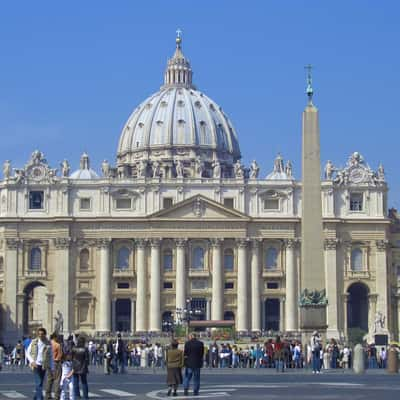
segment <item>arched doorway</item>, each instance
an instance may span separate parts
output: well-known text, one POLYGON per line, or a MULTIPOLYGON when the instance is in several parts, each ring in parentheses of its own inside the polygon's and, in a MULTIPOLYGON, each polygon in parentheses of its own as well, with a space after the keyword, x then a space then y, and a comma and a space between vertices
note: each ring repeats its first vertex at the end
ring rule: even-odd
POLYGON ((172 331, 174 322, 173 321, 173 315, 171 311, 164 311, 162 315, 162 331, 165 332, 170 332, 172 331))
POLYGON ((368 297, 369 289, 365 284, 361 283, 354 283, 349 287, 347 291, 348 295, 347 310, 347 325, 348 329, 352 329, 357 328, 361 329, 366 332, 368 331, 368 297))
POLYGON ((23 319, 23 335, 31 335, 38 328, 42 326, 47 327, 48 319, 47 289, 43 283, 36 281, 27 284, 24 290, 23 319))

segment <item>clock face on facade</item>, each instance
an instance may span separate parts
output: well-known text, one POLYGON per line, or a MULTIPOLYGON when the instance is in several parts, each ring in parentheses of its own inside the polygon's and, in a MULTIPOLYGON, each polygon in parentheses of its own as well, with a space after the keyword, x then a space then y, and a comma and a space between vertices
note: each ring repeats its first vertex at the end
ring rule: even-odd
POLYGON ((358 168, 357 169, 353 169, 350 173, 350 180, 355 183, 359 183, 363 181, 365 177, 365 173, 362 169, 358 168))
POLYGON ((45 175, 45 171, 43 167, 39 166, 36 166, 32 168, 30 175, 32 179, 37 180, 42 180, 45 175))

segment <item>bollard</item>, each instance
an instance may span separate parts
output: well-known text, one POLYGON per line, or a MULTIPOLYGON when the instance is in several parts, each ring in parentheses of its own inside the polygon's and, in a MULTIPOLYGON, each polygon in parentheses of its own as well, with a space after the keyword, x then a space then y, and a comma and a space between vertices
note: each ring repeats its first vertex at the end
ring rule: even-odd
POLYGON ((393 347, 391 346, 388 351, 387 364, 387 372, 393 374, 397 374, 398 372, 398 354, 397 350, 393 347))
POLYGON ((328 352, 325 352, 323 356, 323 368, 326 370, 330 369, 330 356, 328 352))
POLYGON ((361 344, 357 344, 354 349, 353 356, 353 369, 356 374, 361 374, 365 373, 364 354, 364 350, 361 344))

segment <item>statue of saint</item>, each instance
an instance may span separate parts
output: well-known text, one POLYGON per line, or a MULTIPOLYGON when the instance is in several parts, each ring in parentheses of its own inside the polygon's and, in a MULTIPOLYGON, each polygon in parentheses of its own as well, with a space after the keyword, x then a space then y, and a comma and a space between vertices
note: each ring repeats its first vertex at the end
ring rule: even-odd
POLYGON ((379 164, 378 171, 377 169, 377 174, 378 180, 382 182, 385 181, 385 173, 384 168, 382 164, 379 164))
POLYGON ((217 179, 220 179, 221 177, 221 166, 219 161, 217 160, 215 160, 213 164, 213 177, 217 179))
POLYGON ((288 160, 285 167, 285 172, 286 174, 289 178, 292 177, 292 164, 290 160, 288 160))
POLYGON ((240 161, 241 160, 237 160, 235 164, 234 165, 234 172, 235 178, 243 178, 244 176, 244 172, 243 167, 240 161))
POLYGON ((383 330, 385 326, 385 318, 383 315, 379 310, 378 312, 376 312, 374 323, 374 334, 383 330))
POLYGON ((8 160, 6 160, 3 165, 3 176, 5 179, 9 179, 11 174, 11 162, 8 160))
POLYGON ((62 314, 58 309, 57 314, 54 318, 56 322, 55 324, 54 333, 55 331, 58 335, 59 334, 63 332, 63 316, 62 314))
POLYGON ((108 161, 108 160, 104 159, 101 165, 101 170, 104 177, 109 177, 110 175, 110 165, 108 161))
POLYGON ((21 183, 25 178, 25 170, 23 169, 14 169, 15 173, 15 179, 16 183, 21 183))
POLYGON ((199 178, 201 178, 203 174, 204 168, 204 162, 202 161, 200 156, 197 156, 195 160, 195 176, 199 178))
POLYGON ((153 164, 153 178, 156 178, 160 176, 160 163, 158 161, 154 161, 153 164))
POLYGON ((60 165, 61 167, 61 173, 62 177, 68 177, 70 172, 70 166, 67 160, 65 158, 60 165))
POLYGON ((184 173, 184 169, 183 164, 181 160, 177 160, 176 163, 175 167, 176 169, 176 174, 177 178, 183 178, 184 173))
POLYGON ((332 164, 331 160, 328 160, 325 166, 324 173, 325 171, 325 179, 330 180, 333 178, 333 174, 335 170, 333 163, 332 164))
POLYGON ((257 160, 253 160, 250 167, 250 179, 257 179, 258 177, 260 168, 259 167, 256 161, 257 160))

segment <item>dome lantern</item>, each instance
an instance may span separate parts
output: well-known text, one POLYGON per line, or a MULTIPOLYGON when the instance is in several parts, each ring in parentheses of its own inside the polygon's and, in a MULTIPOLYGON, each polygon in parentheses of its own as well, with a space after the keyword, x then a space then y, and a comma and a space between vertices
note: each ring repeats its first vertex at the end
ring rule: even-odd
POLYGON ((189 60, 185 58, 185 57, 182 51, 182 33, 180 29, 178 29, 176 39, 176 49, 174 54, 172 58, 168 60, 166 69, 164 77, 164 87, 172 86, 192 87, 192 75, 193 75, 189 60))

